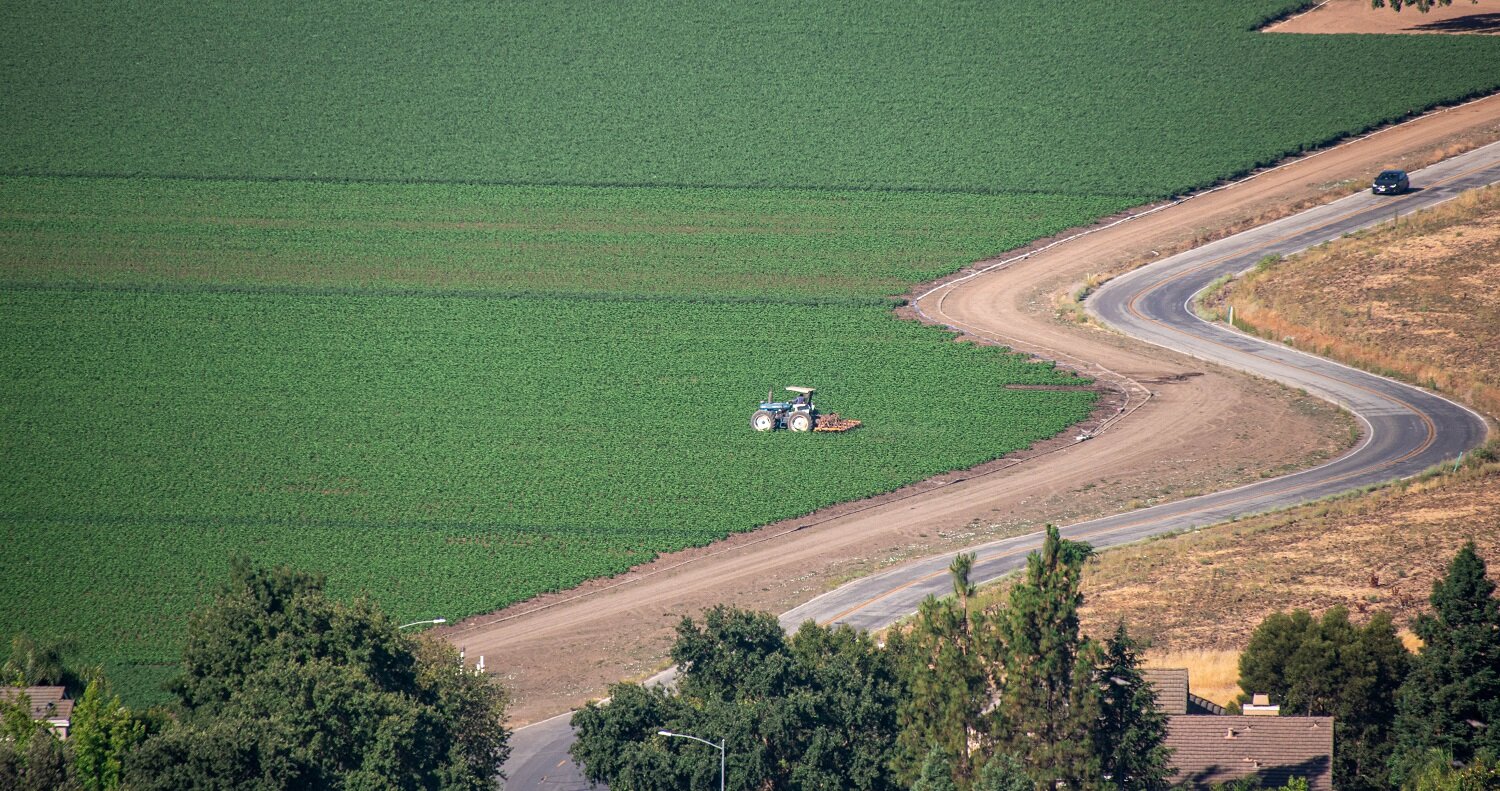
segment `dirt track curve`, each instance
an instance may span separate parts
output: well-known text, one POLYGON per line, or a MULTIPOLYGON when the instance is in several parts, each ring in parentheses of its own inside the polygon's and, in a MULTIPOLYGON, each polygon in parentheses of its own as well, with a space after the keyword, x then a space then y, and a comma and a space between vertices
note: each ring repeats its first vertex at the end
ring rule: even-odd
POLYGON ((892 561, 987 538, 974 524, 1104 482, 1123 493, 1139 480, 1186 480, 1225 484, 1255 473, 1254 465, 1280 464, 1308 453, 1309 444, 1294 436, 1244 438, 1244 426, 1307 426, 1297 405, 1250 378, 1092 328, 1066 324, 1054 318, 1054 298, 1091 274, 1114 270, 1184 247, 1220 229, 1246 225, 1267 211, 1337 193, 1351 180, 1365 179, 1386 165, 1414 166, 1450 146, 1500 140, 1500 97, 1492 97, 1428 116, 1295 161, 1250 179, 1081 236, 946 289, 940 304, 921 303, 929 316, 993 341, 1070 364, 1132 392, 1127 415, 1096 438, 994 474, 964 480, 920 494, 833 518, 793 520, 707 548, 670 555, 627 575, 482 616, 443 630, 448 639, 465 647, 471 661, 482 654, 517 694, 513 724, 520 725, 574 708, 621 678, 640 678, 661 666, 675 620, 721 601, 777 611, 811 598, 841 580, 892 561))

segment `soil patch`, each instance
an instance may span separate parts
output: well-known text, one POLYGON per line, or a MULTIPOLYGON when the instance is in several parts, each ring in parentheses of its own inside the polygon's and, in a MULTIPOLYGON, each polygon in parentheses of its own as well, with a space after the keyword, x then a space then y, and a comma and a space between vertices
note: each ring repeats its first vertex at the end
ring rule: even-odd
POLYGON ((1264 32, 1275 33, 1332 34, 1470 34, 1493 35, 1500 34, 1500 0, 1455 0, 1450 6, 1435 5, 1425 14, 1412 5, 1404 7, 1398 12, 1389 7, 1374 8, 1368 0, 1330 0, 1309 11, 1265 27, 1264 32))

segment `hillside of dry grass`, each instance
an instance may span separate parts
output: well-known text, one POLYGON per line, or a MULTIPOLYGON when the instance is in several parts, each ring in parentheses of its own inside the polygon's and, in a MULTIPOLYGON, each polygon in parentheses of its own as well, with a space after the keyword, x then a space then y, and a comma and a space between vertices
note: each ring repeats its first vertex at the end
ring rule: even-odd
POLYGON ((1472 192, 1441 206, 1326 245, 1274 265, 1264 267, 1228 287, 1224 296, 1244 329, 1380 373, 1436 389, 1464 401, 1493 416, 1500 415, 1500 291, 1494 287, 1500 280, 1500 186, 1472 192))

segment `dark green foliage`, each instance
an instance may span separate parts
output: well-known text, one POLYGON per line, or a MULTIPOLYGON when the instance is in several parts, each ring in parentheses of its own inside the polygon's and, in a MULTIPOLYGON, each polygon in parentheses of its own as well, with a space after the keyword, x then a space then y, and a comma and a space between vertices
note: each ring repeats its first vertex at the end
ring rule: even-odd
POLYGON ((49 732, 43 731, 24 742, 0 741, 0 787, 9 791, 75 791, 82 788, 73 774, 70 757, 65 744, 49 732))
POLYGON ((1012 588, 1007 609, 1000 615, 999 630, 1004 649, 1000 666, 1003 680, 994 713, 997 723, 993 728, 999 748, 1013 753, 1025 764, 1028 774, 1039 787, 1049 788, 1060 782, 1074 789, 1095 788, 1103 784, 1101 758, 1094 750, 1094 738, 1101 719, 1101 695, 1093 674, 1102 661, 1101 648, 1079 632, 1078 609, 1083 600, 1079 588, 1085 550, 1061 539, 1056 527, 1049 525, 1041 552, 1029 555, 1025 579, 1012 588))
POLYGON ((1027 774, 1023 765, 1007 752, 997 752, 986 760, 970 791, 1035 791, 1036 787, 1027 774))
POLYGON ((1335 606, 1317 620, 1303 610, 1269 615, 1257 628, 1240 660, 1240 686, 1247 693, 1265 693, 1288 714, 1335 717, 1334 785, 1341 791, 1373 791, 1389 787, 1385 763, 1390 753, 1391 723, 1395 714, 1396 692, 1407 675, 1410 659, 1388 614, 1378 612, 1363 628, 1350 623, 1347 610, 1335 606))
POLYGON ((929 597, 922 603, 911 630, 892 639, 887 649, 898 655, 906 693, 901 702, 899 748, 894 763, 899 779, 914 783, 919 774, 929 772, 935 749, 958 781, 967 784, 976 769, 975 745, 982 755, 989 740, 990 719, 983 713, 994 692, 990 671, 1000 649, 989 615, 970 612, 968 602, 974 591, 968 577, 975 556, 960 553, 950 567, 955 597, 940 599, 929 597))
POLYGON ((590 779, 623 791, 718 787, 719 750, 687 740, 657 736, 661 728, 727 744, 729 788, 891 789, 886 762, 895 731, 896 679, 891 659, 867 637, 846 629, 826 629, 808 623, 788 639, 772 616, 718 607, 706 611, 702 625, 684 619, 672 654, 680 669, 678 690, 670 693, 629 683, 614 686, 608 705, 592 704, 573 716, 578 737, 571 751, 590 779))
POLYGON ((1500 604, 1494 596, 1495 584, 1486 577, 1486 566, 1471 540, 1458 552, 1443 578, 1434 583, 1431 602, 1434 613, 1419 615, 1412 627, 1424 644, 1398 697, 1395 730, 1395 751, 1391 758, 1392 776, 1404 781, 1437 750, 1462 765, 1486 755, 1492 761, 1500 756, 1500 604))
POLYGON ((1096 727, 1094 750, 1100 761, 1102 774, 1120 791, 1164 791, 1169 785, 1171 751, 1164 745, 1167 716, 1157 708, 1155 693, 1140 672, 1137 644, 1129 637, 1124 623, 1120 621, 1114 633, 1104 644, 1103 659, 1098 671, 1100 721, 1096 727))
POLYGON ((1422 762, 1416 764, 1401 787, 1405 791, 1493 791, 1500 788, 1500 761, 1489 755, 1480 755, 1466 764, 1455 762, 1451 754, 1438 750, 1430 750, 1422 762))
POLYGON ((953 777, 956 768, 948 755, 940 746, 933 746, 922 761, 919 775, 911 787, 911 791, 959 791, 953 777))
POLYGON ((363 598, 347 604, 325 597, 321 578, 283 568, 264 569, 236 560, 229 583, 210 606, 192 618, 181 673, 171 685, 178 702, 180 724, 148 739, 125 761, 131 788, 377 788, 477 790, 490 787, 506 754, 503 716, 504 694, 473 672, 458 669, 456 651, 429 646, 419 656, 391 621, 363 598))

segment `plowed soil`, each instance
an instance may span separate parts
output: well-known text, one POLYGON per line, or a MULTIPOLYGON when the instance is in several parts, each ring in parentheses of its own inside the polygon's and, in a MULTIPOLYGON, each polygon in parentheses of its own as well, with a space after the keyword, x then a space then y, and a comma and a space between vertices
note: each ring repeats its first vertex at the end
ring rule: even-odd
POLYGON ((604 694, 610 682, 642 677, 663 666, 675 622, 717 602, 780 612, 842 581, 897 561, 1037 528, 1045 521, 1067 522, 1246 482, 1325 458, 1350 442, 1349 423, 1327 406, 1284 389, 1122 338, 1110 332, 1057 319, 1057 304, 1091 274, 1115 271, 1316 201, 1344 194, 1388 164, 1409 167, 1500 137, 1500 97, 1491 97, 1368 136, 1124 223, 1110 225, 926 298, 918 304, 927 319, 966 329, 979 341, 1000 343, 1063 363, 1120 388, 1120 417, 1089 442, 1059 441, 1052 452, 1034 452, 1026 462, 989 464, 989 474, 956 473, 907 491, 769 527, 703 548, 666 556, 612 580, 603 580, 456 624, 440 632, 501 676, 514 693, 513 726, 539 720, 604 694))
POLYGON ((1265 28, 1265 32, 1278 33, 1340 34, 1344 33, 1391 34, 1500 34, 1500 0, 1457 0, 1446 6, 1435 5, 1425 14, 1412 5, 1395 12, 1391 7, 1374 8, 1369 0, 1330 0, 1314 9, 1265 28))

